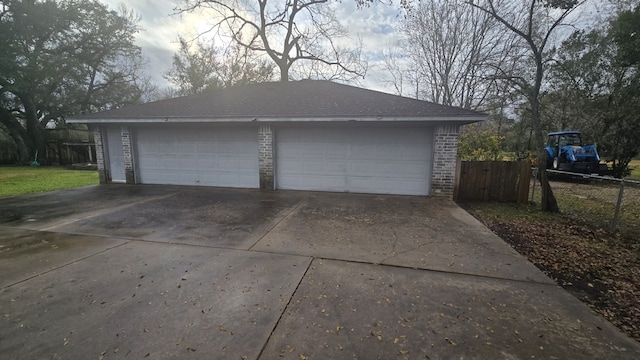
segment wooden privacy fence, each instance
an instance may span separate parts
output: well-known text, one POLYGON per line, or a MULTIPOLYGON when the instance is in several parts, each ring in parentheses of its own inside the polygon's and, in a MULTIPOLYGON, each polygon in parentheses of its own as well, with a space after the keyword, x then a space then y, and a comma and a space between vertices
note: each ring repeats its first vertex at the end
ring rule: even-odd
POLYGON ((508 202, 527 203, 530 184, 532 175, 531 168, 531 163, 528 161, 516 161, 512 162, 496 161, 461 161, 459 160, 457 164, 457 173, 456 182, 454 190, 454 200, 478 200, 487 201, 492 200, 508 202))

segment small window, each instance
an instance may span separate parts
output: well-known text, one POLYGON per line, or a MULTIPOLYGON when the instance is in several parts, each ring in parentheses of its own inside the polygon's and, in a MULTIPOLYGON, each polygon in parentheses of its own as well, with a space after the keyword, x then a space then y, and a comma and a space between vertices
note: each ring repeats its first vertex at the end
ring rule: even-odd
POLYGON ((562 147, 568 145, 569 141, 568 140, 565 136, 560 136, 559 141, 559 146, 562 147))

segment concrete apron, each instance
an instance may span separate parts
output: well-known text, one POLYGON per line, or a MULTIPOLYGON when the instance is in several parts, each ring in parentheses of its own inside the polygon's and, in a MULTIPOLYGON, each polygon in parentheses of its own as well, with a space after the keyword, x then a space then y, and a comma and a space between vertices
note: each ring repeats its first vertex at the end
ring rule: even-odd
POLYGON ((46 194, 0 200, 0 355, 11 359, 160 358, 323 359, 327 358, 398 359, 501 358, 640 358, 640 346, 556 285, 487 229, 453 203, 432 198, 297 192, 268 192, 211 188, 118 185, 89 187, 46 194))

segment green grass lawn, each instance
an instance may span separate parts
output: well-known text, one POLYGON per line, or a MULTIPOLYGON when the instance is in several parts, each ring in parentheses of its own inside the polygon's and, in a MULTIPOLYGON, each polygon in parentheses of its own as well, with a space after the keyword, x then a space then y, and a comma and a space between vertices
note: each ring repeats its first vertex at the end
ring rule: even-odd
POLYGON ((99 183, 98 173, 96 171, 76 170, 69 170, 58 167, 31 167, 27 166, 21 167, 10 166, 8 167, 0 167, 0 197, 4 197, 51 191, 62 189, 71 188, 95 184, 99 183))
MULTIPOLYGON (((573 221, 577 220, 594 228, 609 230, 614 218, 616 205, 620 189, 618 181, 592 182, 575 181, 549 181, 561 212, 573 221)), ((621 236, 630 239, 640 239, 640 187, 630 184, 624 187, 622 204, 618 220, 617 228, 621 236)), ((541 200, 539 183, 537 182, 534 203, 539 204, 534 207, 537 212, 541 200)), ((522 214, 522 209, 518 213, 522 214)))

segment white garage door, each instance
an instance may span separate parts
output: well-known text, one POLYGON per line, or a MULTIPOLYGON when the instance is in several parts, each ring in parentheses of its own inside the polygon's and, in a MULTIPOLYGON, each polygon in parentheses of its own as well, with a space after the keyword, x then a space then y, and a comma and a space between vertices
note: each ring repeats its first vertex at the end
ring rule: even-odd
POLYGON ((155 184, 199 185, 229 187, 259 188, 257 130, 254 128, 200 126, 162 127, 142 127, 136 130, 136 144, 138 179, 140 183, 155 184))
POLYGON ((278 128, 276 132, 277 145, 276 178, 278 188, 283 189, 392 194, 421 195, 428 195, 430 188, 432 153, 432 128, 350 127, 336 127, 292 127, 278 128))

